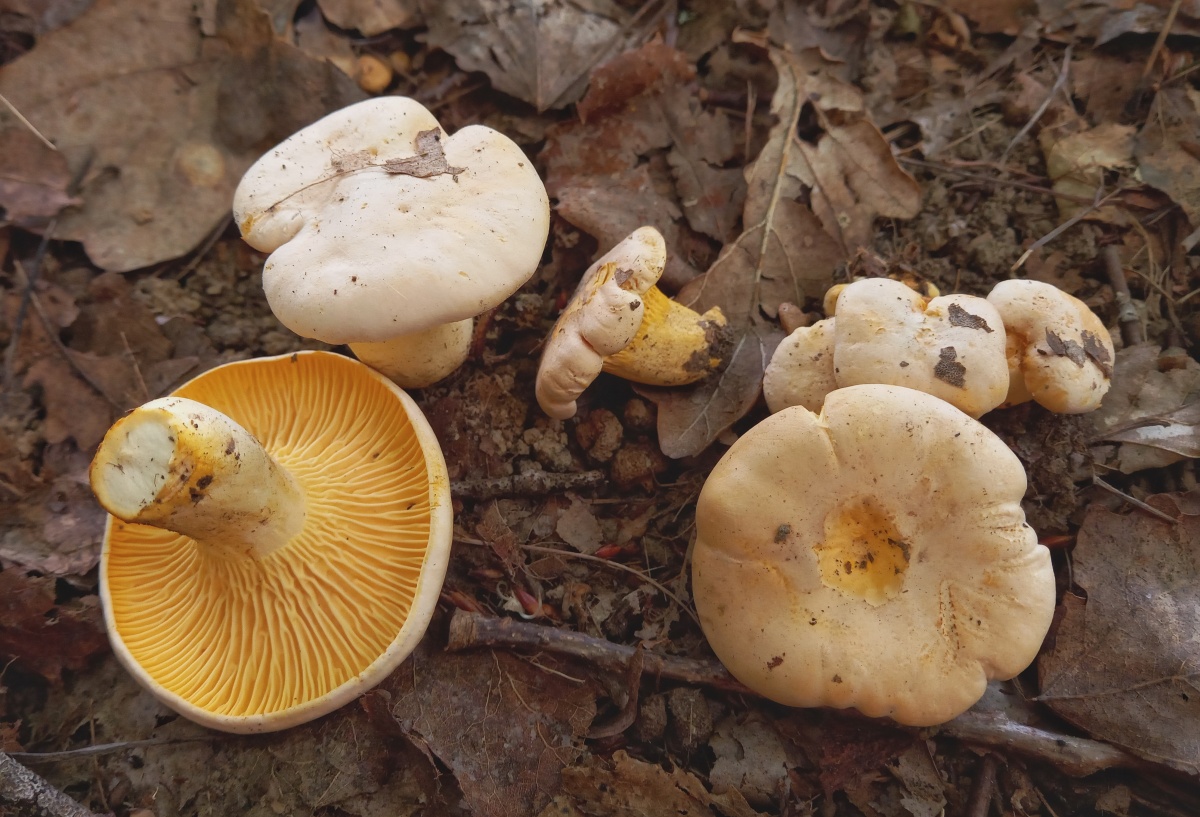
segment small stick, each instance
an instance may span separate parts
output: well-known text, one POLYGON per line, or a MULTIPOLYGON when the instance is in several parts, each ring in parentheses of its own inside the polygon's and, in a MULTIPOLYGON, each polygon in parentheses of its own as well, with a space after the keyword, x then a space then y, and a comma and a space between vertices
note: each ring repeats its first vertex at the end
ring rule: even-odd
MULTIPOLYGON (((614 670, 625 670, 633 659, 638 649, 572 631, 456 610, 450 623, 447 651, 458 651, 482 647, 496 647, 550 652, 577 658, 614 670)), ((755 695, 733 678, 724 667, 715 661, 669 656, 642 650, 642 669, 644 673, 675 681, 737 693, 755 695)))
POLYGON ((88 810, 4 753, 0 751, 0 813, 12 817, 98 817, 92 811, 88 810))
MULTIPOLYGON (((1068 774, 1083 777, 1108 768, 1154 769, 1156 765, 1142 760, 1123 750, 1098 741, 1061 734, 1021 724, 1000 713, 968 711, 933 730, 934 734, 986 746, 1003 748, 1050 762, 1068 774)), ((615 671, 627 669, 636 649, 568 630, 456 610, 450 623, 447 651, 486 647, 549 652, 581 659, 615 671)), ((757 697, 761 697, 738 682, 716 661, 662 655, 647 650, 642 652, 644 673, 679 682, 757 697)))
POLYGON ((1124 344, 1127 347, 1139 344, 1145 341, 1145 335, 1135 307, 1133 305, 1130 291, 1118 251, 1115 245, 1109 245, 1103 248, 1103 258, 1108 278, 1114 290, 1118 307, 1118 319, 1124 344))
POLYGON ((982 759, 979 765, 978 773, 974 781, 966 811, 966 817, 988 817, 996 788, 996 779, 998 763, 994 754, 988 753, 982 759))
POLYGON ((1154 516, 1167 522, 1172 525, 1177 525, 1179 521, 1166 513, 1120 490, 1106 482, 1098 476, 1093 475, 1093 484, 1119 497, 1125 501, 1154 516))
POLYGON ((47 147, 57 153, 58 147, 46 137, 4 96, 0 93, 0 102, 32 133, 47 147))
POLYGON ((1013 138, 1005 149, 998 163, 1003 164, 1011 151, 1020 140, 1025 137, 1028 133, 1046 112, 1055 96, 1059 93, 1065 84, 1068 76, 1072 55, 1072 46, 1068 45, 1064 52, 1062 65, 1059 71, 1054 84, 1037 110, 1013 138))
POLYGON ((1149 85, 1148 80, 1174 24, 1175 19, 1181 6, 1182 0, 1174 0, 1151 51, 1137 83, 1126 105, 1126 110, 1131 112, 1137 109, 1149 85))
POLYGON ((907 157, 900 157, 899 161, 904 164, 927 169, 933 172, 955 175, 968 180, 996 186, 1005 186, 1030 192, 1049 196, 1081 204, 1092 204, 1094 199, 1072 194, 1062 194, 1048 188, 1009 179, 996 178, 959 169, 950 165, 907 157))
POLYGON ((504 496, 541 496, 561 493, 567 491, 596 487, 604 483, 606 476, 603 471, 590 471, 578 473, 559 473, 538 471, 531 473, 492 478, 459 481, 451 483, 451 491, 454 496, 467 499, 486 500, 504 496))
POLYGON ((1099 189, 1097 189, 1097 195, 1090 206, 1082 209, 1069 219, 1043 236, 1028 247, 1010 269, 1010 274, 1014 274, 1034 252, 1103 207, 1112 199, 1125 190, 1121 186, 1111 193, 1103 197, 1099 196, 1099 189))

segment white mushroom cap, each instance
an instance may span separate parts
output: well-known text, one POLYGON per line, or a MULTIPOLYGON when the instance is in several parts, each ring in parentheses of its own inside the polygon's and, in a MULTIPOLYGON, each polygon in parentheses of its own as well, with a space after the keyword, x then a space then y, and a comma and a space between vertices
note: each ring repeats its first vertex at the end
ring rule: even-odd
POLYGON ((883 278, 860 280, 847 285, 837 298, 834 361, 836 382, 840 387, 876 383, 910 387, 938 397, 976 418, 1001 404, 1008 390, 1009 375, 1005 350, 1005 329, 999 313, 985 299, 958 294, 927 299, 899 281, 883 278))
POLYGON ((257 249, 272 253, 264 268, 263 285, 270 305, 280 320, 298 334, 332 343, 381 342, 475 316, 500 303, 529 279, 539 263, 549 226, 548 198, 535 169, 516 144, 490 127, 470 126, 446 137, 433 116, 414 99, 381 96, 332 113, 287 139, 251 166, 235 193, 234 216, 246 240, 257 249), (436 164, 436 143, 419 153, 416 140, 425 130, 438 133, 446 165, 436 164))
POLYGON ((1098 317, 1080 300, 1049 284, 1031 280, 1015 279, 997 284, 986 299, 999 311, 1006 329, 1010 388, 1006 403, 1015 404, 1031 399, 1052 411, 1063 413, 1084 413, 1098 408, 1109 387, 1115 352, 1110 334, 1098 317))
POLYGON ((955 717, 980 698, 989 679, 1014 677, 1033 660, 1052 620, 1056 587, 1048 550, 1039 544, 1020 507, 1027 480, 1017 457, 987 428, 936 397, 897 386, 865 385, 832 391, 819 416, 799 407, 785 409, 752 428, 731 447, 709 476, 697 503, 692 587, 703 629, 715 653, 737 679, 765 697, 791 706, 855 707, 868 716, 889 716, 906 725, 932 725, 955 717))
POLYGON ((834 373, 834 339, 836 318, 827 318, 810 326, 797 328, 778 345, 764 372, 763 391, 769 410, 773 413, 790 406, 802 406, 812 411, 819 411, 827 394, 838 388, 834 373))

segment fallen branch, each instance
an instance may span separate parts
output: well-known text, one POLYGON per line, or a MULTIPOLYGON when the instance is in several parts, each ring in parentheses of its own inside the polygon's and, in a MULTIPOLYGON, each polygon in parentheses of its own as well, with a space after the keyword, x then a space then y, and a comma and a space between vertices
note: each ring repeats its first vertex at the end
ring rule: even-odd
MULTIPOLYGON (((1051 763, 1070 776, 1086 776, 1108 768, 1154 769, 1158 767, 1123 750, 1098 741, 1057 733, 1015 722, 1003 714, 979 712, 971 710, 933 730, 931 734, 1012 751, 1051 763)), ((583 660, 613 671, 624 670, 634 658, 635 648, 568 630, 456 610, 451 620, 447 650, 452 651, 486 647, 549 652, 583 660)), ((759 697, 732 677, 724 667, 715 661, 663 655, 642 650, 643 673, 678 682, 759 697)))
POLYGON ((1107 275, 1114 290, 1118 309, 1118 321, 1122 336, 1123 343, 1126 347, 1140 344, 1145 341, 1145 335, 1136 309, 1133 304, 1131 295, 1118 250, 1115 245, 1108 245, 1103 250, 1102 254, 1107 275))
POLYGON ((0 813, 10 817, 98 817, 96 815, 53 787, 45 780, 0 751, 0 813))
POLYGON ((560 473, 537 471, 532 473, 493 478, 458 481, 451 484, 451 491, 455 497, 478 500, 485 500, 505 496, 547 496, 567 491, 597 487, 607 479, 603 471, 590 471, 579 473, 560 473))

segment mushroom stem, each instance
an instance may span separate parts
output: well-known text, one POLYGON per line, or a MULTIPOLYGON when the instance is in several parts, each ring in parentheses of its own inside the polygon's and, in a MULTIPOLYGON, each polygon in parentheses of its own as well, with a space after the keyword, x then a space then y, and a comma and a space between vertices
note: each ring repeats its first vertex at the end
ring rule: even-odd
POLYGON ((702 315, 671 299, 655 286, 651 286, 642 296, 644 311, 640 326, 632 341, 623 349, 604 358, 603 371, 637 383, 660 386, 677 386, 696 382, 720 365, 728 338, 726 319, 717 306, 702 315))
POLYGON ((438 325, 425 331, 403 335, 381 342, 359 342, 348 344, 358 359, 383 374, 403 389, 422 388, 443 379, 459 367, 467 358, 472 337, 473 319, 469 319, 438 325))
POLYGON ((102 507, 122 521, 160 527, 189 537, 200 543, 238 555, 263 558, 284 545, 304 526, 305 497, 294 477, 270 456, 257 439, 228 416, 202 403, 179 397, 164 397, 145 404, 115 423, 102 441, 90 468, 91 485, 102 507))

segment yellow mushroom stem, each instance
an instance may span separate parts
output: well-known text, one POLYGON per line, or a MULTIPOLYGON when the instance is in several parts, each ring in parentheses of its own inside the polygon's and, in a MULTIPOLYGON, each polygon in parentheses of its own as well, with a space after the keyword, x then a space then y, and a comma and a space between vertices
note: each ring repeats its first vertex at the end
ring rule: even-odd
POLYGON ((90 468, 91 485, 101 505, 113 516, 125 522, 143 524, 169 530, 234 556, 262 558, 279 549, 302 529, 305 516, 305 497, 294 477, 281 466, 247 430, 226 415, 202 403, 178 397, 165 397, 146 403, 115 423, 101 443, 90 468))
POLYGON ((425 387, 446 377, 464 363, 468 355, 473 331, 473 319, 469 318, 461 321, 438 325, 426 331, 402 335, 387 341, 350 343, 350 347, 358 359, 390 379, 402 388, 408 389, 425 387))
POLYGON ((702 315, 671 299, 653 285, 642 296, 644 307, 643 319, 632 341, 622 350, 604 358, 603 371, 637 383, 661 386, 677 386, 697 382, 721 364, 727 334, 725 317, 717 306, 702 315))

